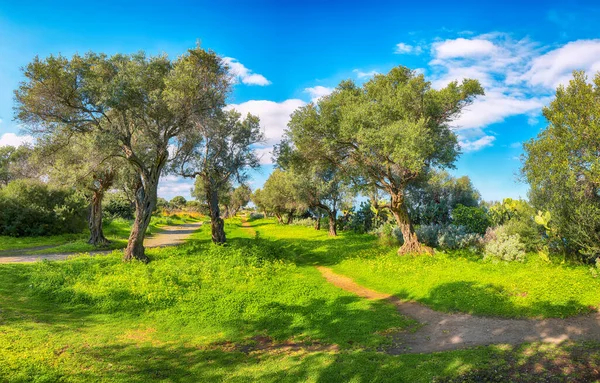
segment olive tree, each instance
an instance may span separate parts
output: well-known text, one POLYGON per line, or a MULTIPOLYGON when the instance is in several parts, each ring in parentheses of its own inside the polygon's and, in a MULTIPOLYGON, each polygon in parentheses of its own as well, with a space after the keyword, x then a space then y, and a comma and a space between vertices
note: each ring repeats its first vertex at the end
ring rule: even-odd
POLYGON ((257 189, 252 197, 252 201, 260 208, 266 212, 273 214, 277 219, 279 223, 288 224, 292 222, 295 213, 308 207, 300 194, 300 178, 290 170, 285 171, 281 169, 275 169, 266 181, 262 189, 257 189), (287 218, 283 216, 287 214, 287 218))
POLYGON ((320 220, 321 214, 327 215, 329 233, 332 237, 337 235, 337 215, 339 210, 349 207, 354 196, 353 190, 350 186, 349 179, 335 166, 325 161, 311 161, 311 153, 302 152, 293 146, 286 134, 285 139, 276 148, 275 153, 277 157, 278 167, 289 170, 289 174, 296 176, 296 197, 301 201, 314 213, 316 220, 315 228, 320 230, 320 220))
POLYGON ((452 166, 459 153, 458 139, 449 125, 477 95, 483 94, 483 89, 477 80, 464 79, 461 84, 452 82, 442 89, 434 89, 424 76, 404 67, 398 66, 385 75, 378 75, 359 87, 351 81, 343 81, 330 96, 321 98, 316 105, 311 103, 295 111, 288 126, 290 140, 298 150, 309 154, 314 159, 328 162, 336 166, 357 184, 380 189, 390 196, 388 207, 403 235, 404 243, 398 253, 424 252, 430 250, 420 244, 409 216, 406 201, 406 188, 432 167, 443 168, 452 166))
POLYGON ((554 99, 542 112, 549 124, 537 136, 524 144, 524 150, 522 174, 531 187, 530 198, 535 208, 550 213, 550 225, 559 238, 557 242, 568 251, 580 254, 589 260, 597 259, 600 255, 600 139, 600 73, 596 74, 590 84, 583 72, 574 72, 573 78, 567 86, 559 86, 554 99))
POLYGON ((228 188, 232 181, 243 183, 248 177, 247 170, 259 167, 259 160, 254 149, 253 145, 264 140, 258 117, 248 114, 244 120, 239 113, 234 110, 217 112, 212 116, 206 117, 202 114, 192 117, 195 127, 189 134, 193 138, 184 142, 175 150, 178 155, 173 164, 173 170, 178 174, 184 177, 200 179, 205 199, 208 203, 211 221, 212 239, 214 243, 221 244, 226 242, 223 219, 221 217, 219 195, 228 188))
POLYGON ((146 262, 150 260, 144 253, 143 240, 157 201, 157 190, 159 179, 169 159, 169 145, 184 145, 190 139, 195 139, 196 120, 212 115, 223 107, 231 84, 227 66, 215 53, 197 47, 172 61, 165 55, 148 57, 145 53, 108 55, 92 53, 70 57, 52 56, 45 59, 36 58, 23 69, 25 78, 15 92, 17 119, 33 134, 41 136, 62 132, 66 136, 103 134, 113 137, 121 154, 135 171, 135 179, 132 183, 135 195, 136 214, 124 256, 125 260, 137 259, 146 262))

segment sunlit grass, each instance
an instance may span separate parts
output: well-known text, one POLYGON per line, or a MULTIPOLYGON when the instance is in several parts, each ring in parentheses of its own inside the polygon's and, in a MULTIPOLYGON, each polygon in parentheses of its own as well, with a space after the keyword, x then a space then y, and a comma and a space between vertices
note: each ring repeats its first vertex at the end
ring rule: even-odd
POLYGON ((298 262, 329 265, 337 272, 352 278, 358 283, 379 291, 396 295, 401 298, 422 302, 435 309, 445 311, 457 311, 485 315, 509 317, 565 317, 597 310, 600 305, 600 279, 586 266, 544 262, 535 254, 530 254, 525 262, 503 262, 495 263, 484 261, 480 256, 467 252, 438 252, 433 256, 400 256, 396 254, 397 248, 382 245, 376 237, 345 232, 336 238, 329 237, 325 231, 316 231, 308 227, 276 225, 271 219, 252 222, 261 237, 276 240, 283 246, 294 249, 298 262))
MULTIPOLYGON (((437 255, 433 258, 398 257, 392 248, 381 247, 373 237, 345 233, 337 239, 305 227, 277 225, 268 220, 254 221, 250 229, 242 227, 240 218, 227 223, 228 245, 220 246, 210 244, 210 225, 204 225, 191 242, 175 248, 153 249, 146 251, 153 261, 146 265, 138 262, 122 263, 120 253, 94 257, 79 256, 67 261, 11 265, 0 265, 0 382, 318 382, 428 382, 466 377, 481 381, 490 377, 500 381, 534 381, 536 375, 525 373, 535 367, 540 375, 552 376, 565 372, 584 381, 599 367, 600 348, 597 343, 558 346, 534 345, 518 347, 496 346, 440 353, 391 356, 378 350, 389 343, 381 334, 390 329, 407 329, 414 323, 399 315, 388 303, 364 300, 328 284, 312 266, 318 264, 331 266, 338 272, 352 274, 363 283, 393 289, 405 283, 416 291, 409 276, 389 277, 413 264, 434 273, 443 271, 454 258, 462 268, 477 270, 480 275, 493 274, 477 267, 504 267, 500 265, 484 264, 469 256, 437 255), (278 345, 297 345, 295 349, 277 348, 278 345), (388 285, 382 282, 383 277, 395 279, 388 285)), ((566 274, 581 272, 581 268, 549 265, 566 274)), ((534 262, 510 266, 526 270, 536 266, 534 262)), ((422 276, 418 277, 433 281, 436 275, 422 276)))

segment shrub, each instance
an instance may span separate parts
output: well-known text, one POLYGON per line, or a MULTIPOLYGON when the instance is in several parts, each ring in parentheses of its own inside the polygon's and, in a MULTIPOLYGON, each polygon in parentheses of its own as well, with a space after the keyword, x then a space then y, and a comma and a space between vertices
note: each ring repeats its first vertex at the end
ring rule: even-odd
POLYGON ((523 261, 525 257, 525 245, 522 243, 518 234, 509 234, 504 227, 500 227, 494 231, 489 230, 486 234, 486 238, 490 241, 485 244, 485 252, 484 259, 493 259, 507 261, 523 261))
POLYGON ((430 247, 434 248, 438 248, 438 238, 440 233, 443 229, 444 225, 438 224, 431 224, 427 225, 422 225, 418 226, 415 230, 418 238, 420 242, 430 247))
POLYGON ((386 223, 371 232, 376 235, 377 235, 383 244, 390 245, 403 244, 403 238, 401 230, 397 226, 390 223, 386 223))
POLYGON ((108 193, 105 197, 103 204, 103 210, 106 218, 110 219, 119 218, 130 220, 134 218, 135 212, 135 208, 133 203, 126 197, 124 193, 108 193))
POLYGON ((487 213, 483 208, 475 207, 470 207, 459 205, 452 211, 453 224, 457 226, 463 226, 470 233, 484 234, 490 225, 490 220, 487 213))
POLYGON ((527 252, 531 252, 538 251, 542 246, 544 241, 542 235, 539 231, 535 222, 529 219, 512 219, 502 226, 508 235, 518 235, 521 242, 524 245, 527 252))
POLYGON ((292 222, 292 224, 302 226, 310 227, 314 227, 315 223, 316 223, 315 219, 309 218, 304 218, 302 219, 297 219, 292 222))
POLYGON ((262 219, 264 218, 264 214, 256 212, 251 212, 249 216, 249 221, 260 219, 262 219))
POLYGON ((474 233, 469 233, 465 227, 461 226, 451 225, 432 224, 430 225, 422 225, 417 228, 416 231, 419 241, 429 246, 446 250, 467 249, 474 251, 479 251, 481 248, 483 243, 483 239, 481 235, 474 233))
POLYGON ((87 203, 84 195, 70 189, 53 188, 39 181, 31 180, 17 180, 9 183, 5 188, 0 190, 0 235, 16 236, 29 236, 52 235, 67 233, 79 233, 86 227, 87 203))

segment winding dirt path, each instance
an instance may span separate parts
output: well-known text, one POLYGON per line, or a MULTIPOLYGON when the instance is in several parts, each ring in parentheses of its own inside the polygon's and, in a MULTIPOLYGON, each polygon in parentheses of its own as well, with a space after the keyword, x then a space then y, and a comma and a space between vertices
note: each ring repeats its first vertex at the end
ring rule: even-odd
MULTIPOLYGON (((160 228, 162 231, 150 237, 145 238, 144 245, 147 248, 174 246, 181 244, 194 232, 202 225, 202 222, 195 222, 174 226, 164 226, 160 228)), ((11 263, 22 263, 35 262, 41 260, 64 260, 75 253, 70 253, 40 254, 31 255, 21 254, 17 254, 5 256, 0 255, 0 264, 11 263)), ((89 254, 94 255, 108 254, 115 250, 105 250, 103 251, 97 251, 89 252, 89 254)), ((31 249, 26 249, 22 251, 31 251, 31 249)))
POLYGON ((384 350, 391 354, 414 353, 427 353, 465 348, 482 345, 499 344, 510 344, 515 345, 527 342, 544 342, 557 344, 567 340, 600 340, 600 313, 579 316, 566 319, 509 319, 475 316, 467 314, 451 314, 435 311, 421 304, 415 302, 403 301, 394 296, 378 292, 359 285, 349 278, 335 273, 329 268, 321 266, 316 267, 327 281, 338 287, 370 300, 385 300, 395 305, 400 313, 421 322, 421 326, 415 332, 405 331, 393 335, 393 345, 384 350))

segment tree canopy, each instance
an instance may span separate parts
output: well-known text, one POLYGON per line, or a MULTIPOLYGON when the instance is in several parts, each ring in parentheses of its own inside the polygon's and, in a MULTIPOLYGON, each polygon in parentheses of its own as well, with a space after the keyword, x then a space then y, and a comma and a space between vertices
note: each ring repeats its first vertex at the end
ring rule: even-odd
POLYGON ((387 193, 390 197, 389 208, 402 232, 404 243, 399 253, 420 252, 425 250, 419 243, 408 214, 406 203, 406 188, 432 167, 443 168, 452 166, 459 153, 457 137, 449 125, 475 97, 484 93, 479 81, 466 79, 460 84, 452 82, 442 89, 434 89, 424 76, 400 65, 385 75, 377 75, 371 80, 359 87, 351 81, 343 81, 332 94, 295 111, 290 121, 288 134, 293 145, 302 152, 309 153, 314 160, 325 161, 337 167, 356 184, 366 187, 375 187, 387 193))
POLYGON ((550 224, 555 230, 560 239, 559 243, 568 251, 575 252, 592 259, 600 255, 600 139, 600 73, 596 74, 590 84, 584 72, 575 72, 567 86, 559 86, 553 101, 543 109, 543 114, 548 122, 547 127, 534 138, 525 143, 522 172, 524 177, 531 186, 530 199, 536 208, 549 212, 551 217, 550 224))
POLYGON ((25 79, 15 92, 17 118, 31 132, 39 136, 53 135, 59 132, 66 137, 103 133, 113 138, 121 154, 135 170, 135 180, 132 186, 135 194, 136 216, 125 254, 126 261, 134 258, 148 262, 148 257, 144 254, 143 239, 156 203, 158 182, 168 160, 170 145, 189 146, 188 141, 196 139, 197 120, 211 117, 224 106, 231 84, 227 66, 215 53, 196 47, 173 61, 166 56, 147 56, 144 52, 128 55, 118 54, 111 56, 91 52, 83 56, 77 54, 71 57, 51 56, 45 59, 36 58, 24 68, 25 79))
POLYGON ((264 139, 258 117, 248 114, 244 120, 239 113, 234 110, 224 112, 220 111, 207 118, 201 115, 194 116, 195 129, 189 133, 190 139, 183 141, 176 149, 177 156, 172 165, 173 171, 182 176, 192 178, 200 178, 199 185, 205 193, 205 199, 208 203, 210 212, 213 243, 224 243, 226 239, 223 220, 220 215, 219 196, 228 189, 233 180, 241 184, 246 180, 248 169, 259 167, 259 160, 252 145, 260 142, 264 139))

